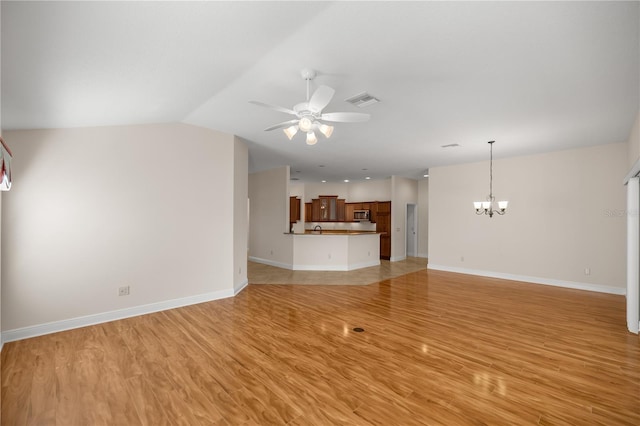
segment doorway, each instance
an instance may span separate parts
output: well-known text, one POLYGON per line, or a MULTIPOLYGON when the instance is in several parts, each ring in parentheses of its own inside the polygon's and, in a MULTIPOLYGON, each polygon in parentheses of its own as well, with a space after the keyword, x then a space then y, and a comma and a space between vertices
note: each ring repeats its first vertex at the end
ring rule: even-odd
POLYGON ((417 216, 417 204, 407 204, 406 213, 406 257, 417 257, 417 216))

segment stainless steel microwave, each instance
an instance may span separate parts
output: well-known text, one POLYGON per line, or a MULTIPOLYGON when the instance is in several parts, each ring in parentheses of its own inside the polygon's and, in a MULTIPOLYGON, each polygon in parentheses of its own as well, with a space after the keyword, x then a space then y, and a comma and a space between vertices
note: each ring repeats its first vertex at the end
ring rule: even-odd
POLYGON ((355 221, 366 221, 370 220, 370 210, 354 210, 353 219, 355 221))

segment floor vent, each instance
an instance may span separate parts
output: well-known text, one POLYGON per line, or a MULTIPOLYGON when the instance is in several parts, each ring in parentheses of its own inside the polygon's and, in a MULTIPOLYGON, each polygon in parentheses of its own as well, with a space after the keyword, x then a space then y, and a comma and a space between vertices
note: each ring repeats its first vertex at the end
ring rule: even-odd
POLYGON ((364 332, 365 330, 363 328, 357 327, 352 329, 354 330, 352 331, 357 332, 364 332))

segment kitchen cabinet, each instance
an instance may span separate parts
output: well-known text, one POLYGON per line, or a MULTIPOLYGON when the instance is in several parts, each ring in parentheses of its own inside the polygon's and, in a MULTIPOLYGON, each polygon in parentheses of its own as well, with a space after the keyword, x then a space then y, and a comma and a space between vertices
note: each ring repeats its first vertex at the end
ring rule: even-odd
POLYGON ((336 220, 339 221, 343 222, 346 220, 345 215, 345 200, 343 199, 337 199, 336 202, 336 220))
POLYGON ((390 259, 391 251, 391 202, 377 202, 376 227, 376 232, 381 233, 380 238, 380 258, 388 260, 390 259))
POLYGON ((331 221, 332 222, 345 220, 345 199, 338 199, 337 196, 331 195, 320 195, 317 199, 313 199, 311 205, 311 222, 331 221))
POLYGON ((305 203, 305 222, 312 222, 312 203, 305 203))
POLYGON ((353 221, 355 207, 354 209, 354 203, 345 203, 345 221, 349 222, 353 221))
POLYGON ((291 197, 290 198, 290 221, 289 219, 290 224, 296 223, 296 222, 300 220, 301 216, 301 201, 298 197, 293 196, 291 197))

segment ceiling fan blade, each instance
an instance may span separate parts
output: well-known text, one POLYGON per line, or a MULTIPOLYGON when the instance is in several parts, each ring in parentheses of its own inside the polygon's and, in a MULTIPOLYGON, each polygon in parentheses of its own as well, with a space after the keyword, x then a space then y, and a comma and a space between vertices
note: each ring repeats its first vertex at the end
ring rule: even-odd
POLYGON ((295 120, 291 120, 280 123, 264 129, 264 131, 268 131, 283 128, 285 128, 298 123, 300 121, 297 119, 293 119, 295 120))
POLYGON ((265 103, 257 101, 248 101, 251 103, 260 106, 275 110, 280 112, 289 113, 287 114, 297 115, 295 111, 282 107, 265 103))
POLYGON ((363 113, 343 112, 335 112, 333 113, 328 113, 322 114, 321 119, 324 120, 334 122, 364 122, 370 120, 370 114, 363 113))
POLYGON ((318 113, 322 111, 322 109, 326 107, 332 99, 335 92, 331 87, 325 86, 319 86, 316 90, 311 97, 309 101, 309 110, 315 113, 318 113))

